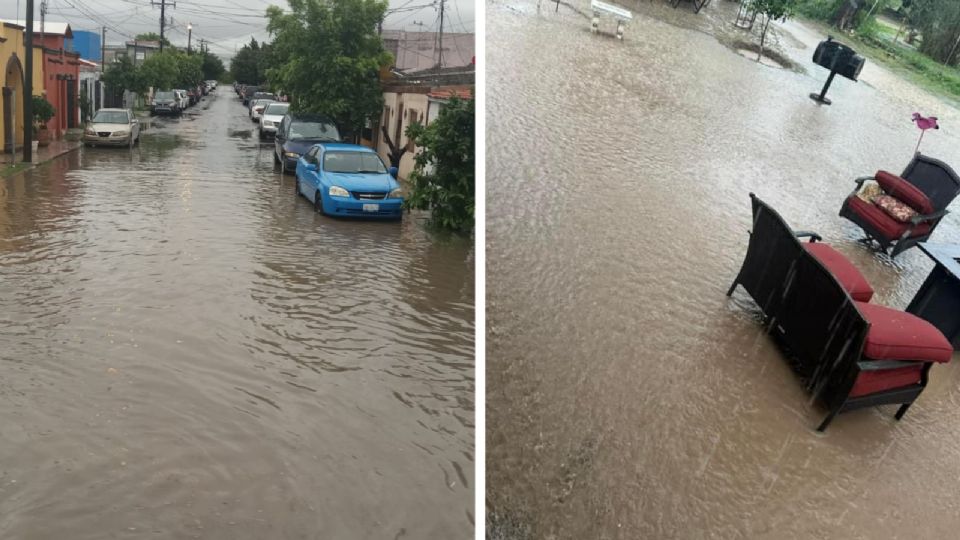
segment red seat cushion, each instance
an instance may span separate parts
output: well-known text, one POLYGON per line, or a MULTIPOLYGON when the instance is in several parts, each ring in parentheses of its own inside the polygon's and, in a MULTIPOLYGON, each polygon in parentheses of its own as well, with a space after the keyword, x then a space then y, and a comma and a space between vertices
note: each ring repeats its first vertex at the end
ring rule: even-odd
MULTIPOLYGON (((875 205, 864 201, 858 197, 852 196, 847 199, 848 208, 874 227, 887 241, 899 239, 912 224, 899 222, 875 205)), ((914 227, 910 237, 926 235, 930 230, 931 222, 922 222, 914 227)))
POLYGON ((875 176, 876 181, 887 194, 905 203, 921 214, 930 214, 934 212, 934 208, 928 197, 915 186, 904 179, 885 171, 878 171, 875 176))
POLYGON ((949 362, 953 353, 952 345, 937 328, 928 322, 911 314, 879 305, 857 302, 856 306, 870 324, 864 349, 863 356, 872 360, 899 360, 929 362, 949 362))
POLYGON ((920 383, 923 364, 919 363, 913 366, 884 370, 861 371, 858 376, 848 397, 857 397, 920 383))
POLYGON ((874 292, 867 280, 853 264, 842 254, 827 244, 820 242, 804 242, 803 247, 825 266, 830 273, 835 277, 854 300, 862 302, 869 302, 874 292))

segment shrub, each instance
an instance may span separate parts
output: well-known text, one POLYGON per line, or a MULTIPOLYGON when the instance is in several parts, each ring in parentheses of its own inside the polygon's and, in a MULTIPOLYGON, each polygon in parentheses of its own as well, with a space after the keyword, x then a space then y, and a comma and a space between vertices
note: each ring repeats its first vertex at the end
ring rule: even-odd
POLYGON ((464 233, 471 232, 474 226, 475 178, 474 164, 475 136, 474 100, 452 98, 441 111, 437 119, 425 128, 419 124, 409 125, 406 134, 422 149, 415 159, 415 168, 410 177, 412 188, 405 200, 405 207, 432 211, 431 223, 437 227, 464 233))

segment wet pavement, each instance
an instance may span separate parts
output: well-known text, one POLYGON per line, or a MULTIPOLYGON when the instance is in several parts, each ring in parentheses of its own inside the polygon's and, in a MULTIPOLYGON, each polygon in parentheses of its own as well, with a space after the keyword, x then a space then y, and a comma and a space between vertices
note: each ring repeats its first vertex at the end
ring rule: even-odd
MULTIPOLYGON (((493 538, 528 539, 949 538, 960 525, 960 503, 955 495, 960 472, 960 361, 932 369, 930 384, 902 421, 894 422, 895 405, 869 408, 840 415, 824 435, 813 431, 826 412, 807 395, 757 321, 757 308, 741 290, 730 300, 724 295, 742 262, 750 226, 749 191, 770 202, 797 229, 816 230, 857 265, 876 289, 873 302, 904 309, 933 265, 918 249, 893 259, 873 253, 856 241, 863 233, 836 215, 855 178, 882 169, 900 172, 912 156, 919 132, 909 119, 913 111, 939 116, 944 129, 927 135, 920 150, 960 167, 960 113, 868 61, 860 84, 838 78, 831 89, 832 107, 817 106, 807 95, 821 88, 827 73, 809 62, 817 32, 789 22, 776 42, 804 70, 776 69, 740 56, 725 37, 716 38, 692 19, 736 5, 716 0, 698 16, 684 2, 678 10, 640 1, 622 42, 589 33, 589 20, 563 4, 538 12, 534 1, 487 2, 487 329, 487 522, 493 538)), ((960 214, 957 205, 932 236, 937 242, 960 243, 960 214)), ((585 13, 587 1, 572 2, 585 13)))
POLYGON ((0 538, 60 539, 129 538, 471 538, 473 529, 474 259, 471 241, 431 236, 422 226, 423 216, 406 216, 402 223, 340 221, 317 215, 307 200, 295 197, 293 178, 275 171, 269 144, 260 144, 241 104, 227 87, 179 119, 154 119, 134 150, 86 148, 0 182, 0 538))

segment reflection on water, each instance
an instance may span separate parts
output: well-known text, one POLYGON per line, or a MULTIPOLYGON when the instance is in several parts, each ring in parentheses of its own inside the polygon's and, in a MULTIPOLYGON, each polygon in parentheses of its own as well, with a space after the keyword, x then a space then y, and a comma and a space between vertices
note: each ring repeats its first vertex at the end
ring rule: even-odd
MULTIPOLYGON (((749 191, 772 203, 797 229, 815 229, 855 262, 877 290, 874 302, 904 309, 932 265, 918 249, 892 260, 871 253, 855 241, 862 233, 836 215, 855 178, 881 168, 899 171, 909 162, 918 134, 909 117, 917 109, 960 126, 958 113, 872 65, 860 84, 844 80, 831 87, 832 107, 818 107, 806 95, 821 87, 825 74, 809 64, 815 32, 780 37, 783 51, 809 72, 773 69, 742 57, 704 29, 717 10, 729 10, 732 25, 736 4, 714 2, 698 15, 641 1, 623 42, 590 34, 588 21, 565 6, 537 11, 534 0, 488 1, 487 245, 488 249, 487 454, 488 522, 495 538, 825 538, 952 537, 959 523, 954 480, 960 473, 958 366, 935 367, 930 385, 903 422, 894 423, 892 406, 846 413, 822 436, 812 431, 825 412, 809 398, 758 324, 753 304, 740 292, 731 300, 723 296, 741 263, 750 226, 749 191)), ((924 151, 960 166, 956 151, 960 137, 945 129, 924 140, 924 151)), ((960 216, 949 214, 933 237, 939 242, 960 242, 960 216)))
POLYGON ((135 149, 89 148, 0 183, 0 538, 96 538, 147 535, 165 538, 468 538, 473 534, 473 256, 469 241, 430 238, 413 215, 400 224, 339 221, 317 215, 307 201, 294 197, 293 179, 274 170, 268 144, 228 135, 254 127, 228 88, 181 118, 155 118, 135 149))

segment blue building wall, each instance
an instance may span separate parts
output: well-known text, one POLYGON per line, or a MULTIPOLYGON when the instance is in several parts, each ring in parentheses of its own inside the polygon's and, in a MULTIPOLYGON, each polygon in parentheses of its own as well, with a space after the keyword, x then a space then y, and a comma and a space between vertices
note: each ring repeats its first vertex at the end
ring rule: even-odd
POLYGON ((101 49, 100 34, 96 32, 77 30, 73 30, 73 38, 68 40, 66 46, 68 50, 72 50, 79 53, 81 58, 92 61, 101 62, 101 49))

